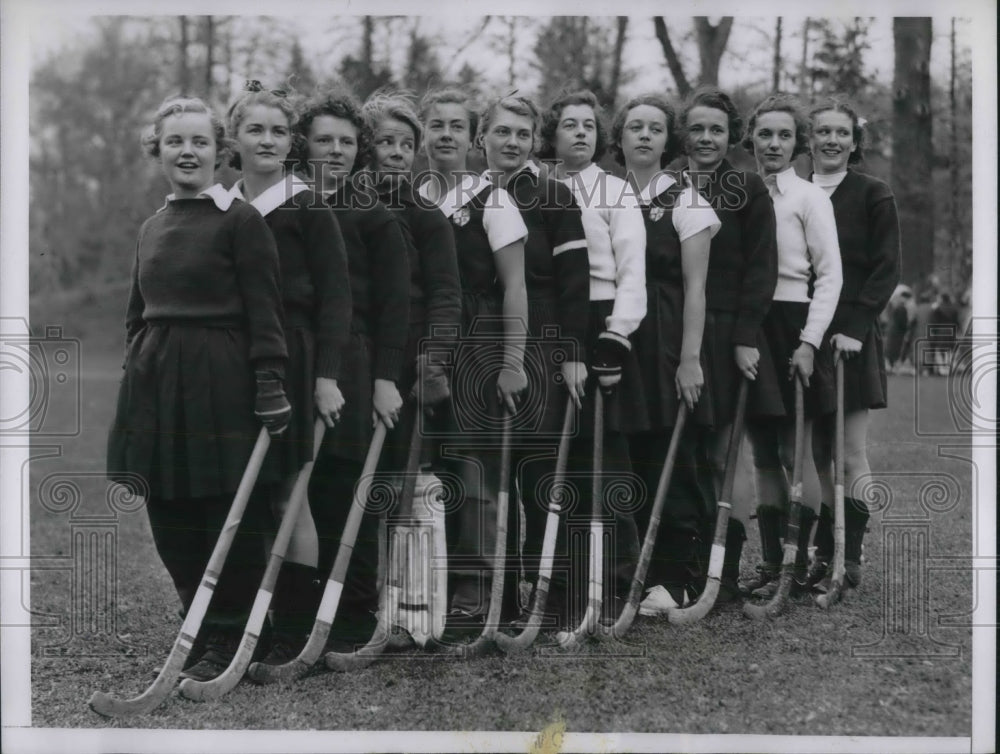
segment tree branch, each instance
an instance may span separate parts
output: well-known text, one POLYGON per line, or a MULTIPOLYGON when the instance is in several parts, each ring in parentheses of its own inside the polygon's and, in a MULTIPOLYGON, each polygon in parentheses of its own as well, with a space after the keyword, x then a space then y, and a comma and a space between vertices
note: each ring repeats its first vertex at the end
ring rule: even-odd
POLYGON ((655 16, 654 21, 655 31, 664 53, 669 68, 681 97, 687 96, 691 90, 691 86, 684 72, 682 65, 672 44, 663 17, 655 16))

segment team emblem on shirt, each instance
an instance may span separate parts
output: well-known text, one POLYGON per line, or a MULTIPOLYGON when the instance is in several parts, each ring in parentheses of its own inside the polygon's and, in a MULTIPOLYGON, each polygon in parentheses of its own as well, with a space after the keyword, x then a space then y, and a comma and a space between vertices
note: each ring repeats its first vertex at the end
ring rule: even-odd
POLYGON ((454 224, 460 227, 465 226, 469 221, 471 217, 470 209, 464 206, 453 214, 452 219, 454 224))
POLYGON ((665 213, 665 208, 658 206, 653 206, 650 210, 649 218, 651 222, 656 222, 660 220, 665 213))

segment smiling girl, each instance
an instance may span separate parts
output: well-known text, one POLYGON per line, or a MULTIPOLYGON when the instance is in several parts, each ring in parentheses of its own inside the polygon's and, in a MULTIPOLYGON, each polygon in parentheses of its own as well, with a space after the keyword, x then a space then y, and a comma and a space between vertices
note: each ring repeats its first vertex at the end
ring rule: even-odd
MULTIPOLYGON (((758 501, 757 513, 764 561, 757 580, 748 586, 756 597, 770 598, 775 590, 782 557, 780 538, 783 534, 781 521, 788 504, 788 481, 793 462, 795 399, 794 379, 801 379, 805 388, 805 429, 807 439, 812 431, 812 420, 829 400, 827 383, 813 377, 815 363, 836 308, 842 282, 841 264, 836 224, 830 200, 823 189, 798 177, 790 161, 808 150, 808 123, 794 99, 784 95, 772 95, 757 105, 750 118, 744 146, 753 153, 774 203, 778 257, 778 279, 773 303, 762 325, 771 358, 759 362, 758 377, 778 383, 784 406, 783 415, 765 416, 759 409, 748 416, 747 427, 753 451, 758 501)), ((803 505, 795 577, 798 586, 804 586, 807 548, 815 512, 803 505)))
POLYGON ((467 567, 450 569, 451 612, 446 630, 453 639, 479 628, 486 613, 495 540, 496 509, 500 471, 500 432, 504 411, 514 415, 528 382, 522 366, 528 314, 525 280, 525 223, 506 190, 467 170, 466 161, 479 118, 468 95, 457 88, 431 91, 421 100, 421 116, 425 131, 425 149, 432 173, 419 187, 419 196, 431 206, 436 206, 452 225, 462 288, 462 318, 458 356, 454 369, 451 428, 455 439, 478 437, 478 448, 452 448, 451 470, 465 487, 458 495, 461 502, 445 521, 450 553, 464 558, 467 567))
MULTIPOLYGON (((539 166, 530 158, 538 142, 539 110, 532 101, 517 94, 491 100, 480 115, 477 143, 485 153, 488 171, 483 175, 508 191, 519 210, 529 233, 525 242, 525 273, 528 302, 528 327, 533 346, 524 366, 530 383, 512 458, 525 518, 525 537, 522 562, 528 582, 535 584, 539 569, 548 501, 539 495, 554 466, 552 456, 563 421, 566 389, 580 406, 587 376, 583 353, 589 300, 589 262, 580 209, 567 186, 542 176, 539 166)), ((551 618, 562 622, 565 617, 565 604, 559 604, 562 588, 546 608, 551 618)), ((508 531, 520 531, 518 522, 512 518, 508 531)), ((516 556, 516 543, 512 536, 510 553, 516 556)))
MULTIPOLYGON (((243 175, 230 190, 234 197, 250 202, 265 218, 277 245, 280 263, 284 324, 289 353, 286 382, 293 413, 285 438, 273 444, 265 463, 277 466, 282 482, 262 491, 268 495, 276 523, 280 523, 289 502, 297 473, 312 457, 314 415, 318 414, 331 429, 345 404, 337 381, 341 368, 341 351, 348 339, 351 298, 343 240, 335 218, 303 181, 285 172, 291 148, 296 117, 294 106, 284 94, 263 90, 259 82, 248 82, 247 88, 232 105, 228 113, 229 129, 237 144, 231 162, 243 175)), ((264 663, 283 663, 297 655, 312 625, 319 576, 316 571, 318 548, 316 528, 307 508, 302 507, 275 587, 272 609, 274 631, 271 650, 264 663)))
POLYGON ((636 515, 641 531, 648 527, 653 500, 681 401, 693 415, 685 431, 663 509, 663 524, 659 529, 647 582, 650 586, 638 612, 644 615, 659 615, 701 592, 708 567, 702 558, 703 537, 714 500, 711 476, 696 454, 694 425, 705 420, 699 400, 704 386, 701 357, 705 315, 705 289, 711 239, 721 225, 715 213, 704 199, 662 169, 674 155, 675 111, 661 94, 648 94, 630 100, 617 114, 611 130, 612 153, 626 168, 628 181, 638 196, 646 228, 646 276, 647 312, 636 333, 636 348, 648 409, 650 429, 630 437, 631 462, 646 486, 647 499, 636 515))
MULTIPOLYGON (((774 210, 766 187, 759 175, 736 170, 727 158, 728 151, 743 138, 743 122, 729 95, 715 88, 700 88, 692 94, 681 109, 679 130, 687 160, 688 178, 711 205, 722 225, 712 240, 706 284, 706 306, 702 356, 705 384, 699 403, 699 414, 706 423, 695 432, 699 458, 710 466, 714 477, 714 501, 721 490, 739 383, 743 377, 751 381, 749 401, 750 411, 781 412, 781 396, 775 383, 757 379, 759 362, 770 358, 760 328, 772 300, 777 279, 777 253, 774 210)), ((740 561, 749 506, 739 504, 747 498, 738 495, 727 531, 725 557, 717 602, 737 599, 740 561)), ((705 532, 705 540, 711 542, 711 532, 705 532)))
MULTIPOLYGON (((164 205, 140 229, 126 314, 126 354, 116 413, 108 440, 109 478, 133 486, 137 475, 146 481, 146 508, 158 554, 171 575, 185 612, 190 606, 248 461, 262 422, 273 436, 282 433, 292 413, 282 387, 287 352, 282 328, 278 255, 266 223, 252 206, 235 200, 213 178, 229 147, 221 120, 198 98, 176 97, 163 101, 141 143, 147 154, 159 162, 172 190, 164 205)), ((254 532, 268 515, 259 495, 250 499, 203 622, 203 652, 192 651, 189 672, 199 668, 211 677, 228 664, 239 640, 264 566, 262 543, 254 532)), ((264 483, 278 481, 265 470, 258 478, 264 483)))
MULTIPOLYGON (((543 115, 541 159, 555 158, 555 177, 570 188, 580 208, 588 247, 590 303, 584 352, 587 356, 590 375, 580 420, 580 429, 571 448, 569 472, 584 480, 591 475, 594 406, 593 391, 600 388, 609 394, 605 400, 604 473, 610 478, 617 476, 627 479, 631 476, 627 436, 648 427, 641 377, 630 339, 646 312, 645 259, 646 234, 643 218, 634 192, 625 182, 595 165, 607 149, 607 133, 595 95, 587 90, 561 95, 543 115)), ((633 516, 628 510, 617 510, 615 514, 615 592, 609 583, 605 619, 623 607, 638 556, 639 542, 633 516)), ((577 515, 589 516, 590 505, 585 502, 589 494, 581 489, 577 515)), ((586 576, 576 580, 581 589, 586 585, 586 576)))
MULTIPOLYGON (((855 109, 840 100, 826 100, 811 110, 812 181, 830 196, 837 225, 844 280, 828 339, 836 358, 844 358, 844 488, 850 491, 857 480, 871 474, 867 456, 869 410, 887 407, 886 373, 878 316, 887 304, 899 279, 900 242, 897 212, 892 190, 883 182, 851 168, 863 159, 864 130, 855 109)), ((815 541, 815 557, 809 573, 809 583, 818 585, 826 576, 833 553, 833 518, 829 502, 834 494, 831 468, 835 403, 825 402, 814 428, 813 451, 825 503, 821 506, 815 541)), ((861 582, 860 560, 862 543, 869 515, 864 499, 845 498, 845 575, 848 585, 856 587, 861 582)), ((817 378, 832 386, 835 379, 825 362, 817 367, 817 378)))
MULTIPOLYGON (((367 184, 353 177, 367 162, 372 139, 355 96, 345 91, 333 90, 316 95, 302 105, 295 129, 305 139, 299 163, 336 217, 346 246, 353 311, 350 322, 350 335, 342 357, 341 387, 346 402, 337 426, 326 434, 310 481, 309 500, 320 538, 319 565, 321 574, 329 571, 342 533, 357 480, 377 421, 392 429, 398 420, 402 401, 396 383, 401 374, 408 331, 410 271, 406 244, 396 219, 367 184)), ((377 602, 377 516, 370 512, 364 516, 352 556, 337 621, 331 630, 332 640, 348 644, 367 641, 374 631, 377 602)))

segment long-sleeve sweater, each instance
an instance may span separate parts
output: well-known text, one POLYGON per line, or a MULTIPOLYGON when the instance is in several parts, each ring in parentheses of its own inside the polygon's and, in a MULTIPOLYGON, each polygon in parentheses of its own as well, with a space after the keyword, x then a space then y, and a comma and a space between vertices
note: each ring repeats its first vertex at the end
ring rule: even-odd
MULTIPOLYGON (((352 309, 350 284, 345 246, 336 218, 308 186, 290 178, 268 188, 250 202, 264 217, 276 242, 280 262, 282 298, 286 324, 292 324, 300 316, 310 324, 316 339, 315 377, 338 379, 341 362, 341 351, 348 339, 352 309)), ((243 199, 242 185, 238 181, 230 191, 237 198, 243 199)))
POLYGON ((645 253, 646 238, 644 221, 634 193, 625 182, 603 170, 593 163, 586 168, 562 180, 571 190, 581 208, 583 225, 587 241, 590 271, 590 301, 614 300, 613 308, 605 323, 605 329, 625 338, 635 331, 646 313, 645 253))
POLYGON ((842 275, 836 223, 831 202, 823 189, 800 178, 791 167, 766 179, 774 205, 778 254, 778 279, 773 300, 809 302, 808 316, 799 339, 818 349, 834 315, 842 286, 842 275), (810 283, 814 278, 813 293, 809 293, 810 283))
POLYGON ((393 212, 408 243, 410 267, 410 326, 424 325, 424 333, 440 341, 451 340, 444 334, 457 331, 461 321, 461 288, 454 237, 450 223, 438 210, 414 199, 414 190, 411 182, 402 175, 386 177, 377 187, 380 200, 393 212))
POLYGON ((867 175, 849 170, 831 196, 839 241, 843 278, 843 284, 838 305, 830 329, 831 333, 840 333, 862 341, 888 302, 899 280, 900 266, 900 238, 896 204, 890 187, 882 181, 867 175))
MULTIPOLYGON (((248 329, 250 343, 249 358, 257 369, 273 369, 281 373, 287 356, 283 327, 279 283, 279 264, 276 246, 264 220, 254 207, 239 201, 227 202, 213 194, 214 187, 205 195, 192 199, 171 199, 161 210, 146 220, 140 229, 133 272, 133 282, 126 311, 126 349, 138 332, 149 322, 176 320, 198 322, 235 323, 248 329)), ((228 198, 227 192, 219 185, 216 193, 228 198)))
POLYGON ((777 281, 777 251, 774 209, 766 186, 758 175, 737 170, 724 159, 715 172, 707 175, 693 173, 692 178, 700 192, 709 202, 722 224, 718 232, 712 239, 706 285, 706 308, 710 311, 736 312, 736 321, 732 334, 732 345, 755 346, 758 331, 770 307, 777 281))
POLYGON ((399 380, 408 335, 410 270, 407 247, 398 223, 372 189, 357 189, 349 182, 325 198, 339 222, 347 253, 353 308, 351 331, 364 333, 371 337, 374 347, 372 374, 374 379, 399 380))

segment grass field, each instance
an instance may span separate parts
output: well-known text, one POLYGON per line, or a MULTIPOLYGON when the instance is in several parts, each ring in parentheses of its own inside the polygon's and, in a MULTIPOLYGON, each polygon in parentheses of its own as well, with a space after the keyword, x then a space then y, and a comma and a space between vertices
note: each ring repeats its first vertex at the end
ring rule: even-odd
MULTIPOLYGON (((682 628, 640 618, 624 644, 595 644, 572 656, 544 653, 463 662, 418 655, 400 655, 353 674, 321 674, 284 689, 242 683, 222 701, 200 704, 173 695, 156 711, 137 719, 111 722, 90 711, 86 701, 96 688, 131 697, 143 690, 168 652, 180 624, 173 588, 155 553, 144 512, 115 513, 105 504, 104 445, 120 372, 123 295, 84 302, 69 311, 37 312, 33 328, 62 323, 65 335, 82 339, 80 436, 36 443, 35 453, 45 455, 44 445, 58 446, 61 454, 35 460, 30 474, 31 551, 45 567, 31 573, 31 606, 40 625, 33 630, 32 683, 33 725, 48 727, 85 727, 535 731, 561 720, 569 731, 924 736, 969 736, 972 702, 970 628, 944 625, 972 609, 971 575, 960 566, 970 554, 974 511, 971 463, 941 450, 942 439, 917 434, 914 427, 942 429, 951 423, 943 378, 890 377, 891 409, 874 414, 870 453, 872 467, 887 474, 882 513, 873 517, 866 544, 863 588, 826 613, 806 599, 795 600, 784 616, 764 624, 748 621, 736 606, 716 608, 702 623, 682 628), (90 594, 104 584, 98 552, 116 551, 116 576, 109 578, 113 606, 109 614, 89 614, 90 594), (79 505, 71 512, 59 502, 59 479, 67 479, 79 492, 79 505), (102 526, 116 534, 113 539, 94 538, 102 526), (115 648, 128 646, 146 653, 128 656, 115 648)), ((75 401, 71 390, 52 394, 52 415, 70 423, 75 401)), ((757 561, 756 534, 751 530, 742 566, 747 575, 757 561)))

